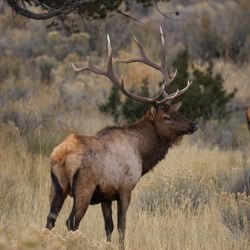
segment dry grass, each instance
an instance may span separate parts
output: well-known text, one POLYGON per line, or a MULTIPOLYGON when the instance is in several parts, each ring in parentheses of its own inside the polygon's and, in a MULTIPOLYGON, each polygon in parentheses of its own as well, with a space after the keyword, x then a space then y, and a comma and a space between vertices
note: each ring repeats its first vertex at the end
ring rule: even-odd
MULTIPOLYGON (((104 65, 104 56, 99 56, 106 53, 105 31, 97 40, 96 51, 90 51, 88 34, 82 33, 78 36, 67 37, 54 32, 48 33, 43 23, 33 22, 27 23, 8 15, 0 15, 0 29, 3 35, 0 40, 0 46, 6 55, 0 59, 0 191, 0 249, 117 249, 118 235, 115 229, 112 243, 105 243, 104 223, 99 206, 91 206, 81 224, 79 231, 74 233, 66 231, 65 222, 71 210, 72 201, 69 197, 58 219, 55 230, 51 232, 44 229, 47 214, 49 209, 48 198, 50 184, 49 161, 48 156, 52 149, 67 133, 74 132, 92 134, 104 126, 112 124, 112 118, 99 113, 97 106, 108 95, 110 86, 105 79, 91 74, 74 74, 70 66, 71 60, 81 65, 87 54, 92 54, 98 65, 104 65), (40 72, 34 62, 37 56, 47 54, 55 57, 59 62, 52 71, 52 81, 50 86, 43 86, 39 80, 40 72), (81 43, 84 38, 84 47, 81 43)), ((126 243, 127 249, 166 249, 214 250, 229 249, 250 249, 250 198, 243 194, 238 193, 236 198, 235 192, 243 191, 250 179, 249 134, 242 114, 227 120, 210 122, 204 125, 196 135, 185 140, 178 146, 169 152, 166 158, 150 173, 144 177, 134 191, 130 208, 128 213, 126 243)), ((151 26, 146 20, 143 28, 125 24, 118 36, 115 27, 121 23, 111 23, 114 29, 107 27, 108 32, 113 30, 114 42, 115 51, 126 48, 118 54, 122 57, 129 57, 137 51, 129 42, 124 46, 127 37, 137 34, 150 57, 159 62, 158 40, 153 38, 158 36, 158 25, 161 20, 157 17, 151 26)), ((239 65, 217 61, 216 68, 223 76, 225 89, 230 92, 237 86, 236 102, 246 106, 250 100, 249 81, 250 63, 239 65)), ((160 79, 158 73, 154 73, 146 66, 122 66, 121 70, 125 77, 126 86, 130 87, 135 83, 137 91, 144 77, 149 78, 152 95, 160 79)), ((170 62, 184 46, 178 34, 174 40, 168 39, 169 53, 168 58, 170 62)), ((189 41, 196 48, 195 38, 200 36, 194 24, 189 41)), ((198 22, 200 26, 200 19, 185 5, 188 14, 195 19, 194 22, 182 22, 188 25, 198 22)), ((170 33, 178 33, 179 28, 169 26, 170 33)), ((196 4, 201 11, 208 5, 196 4)), ((107 24, 102 21, 104 28, 107 24)), ((215 13, 210 13, 213 18, 215 13)))
MULTIPOLYGON (((126 245, 128 249, 249 249, 249 235, 250 199, 244 195, 238 195, 238 200, 230 193, 237 184, 237 180, 244 180, 245 173, 249 172, 250 157, 245 155, 239 150, 232 150, 224 151, 218 148, 209 148, 195 144, 186 139, 177 147, 170 151, 166 159, 157 166, 154 171, 144 177, 133 193, 132 203, 128 213, 126 245)), ((0 198, 0 209, 1 213, 0 226, 0 249, 117 249, 117 231, 114 232, 113 243, 106 243, 102 216, 99 205, 90 207, 81 224, 80 231, 67 233, 65 223, 73 202, 69 197, 58 219, 55 230, 50 232, 44 229, 49 206, 48 197, 50 181, 49 176, 49 159, 41 154, 33 155, 29 152, 27 142, 21 137, 18 129, 12 123, 0 125, 0 181, 1 185, 0 198)), ((97 129, 99 125, 93 126, 90 130, 97 129)))
POLYGON ((225 89, 229 92, 233 91, 234 88, 237 88, 236 99, 239 102, 245 104, 249 104, 250 100, 250 93, 249 89, 250 85, 248 76, 250 72, 250 63, 246 63, 240 66, 236 66, 236 65, 231 63, 227 63, 220 61, 221 62, 217 62, 216 67, 218 71, 218 72, 222 73, 224 80, 225 80, 224 85, 225 89))

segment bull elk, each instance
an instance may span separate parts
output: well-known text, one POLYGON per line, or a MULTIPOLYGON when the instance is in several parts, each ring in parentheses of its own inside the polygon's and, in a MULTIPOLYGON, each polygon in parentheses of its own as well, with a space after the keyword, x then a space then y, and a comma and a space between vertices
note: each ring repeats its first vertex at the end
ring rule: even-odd
POLYGON ((71 213, 66 223, 68 230, 76 230, 89 205, 101 204, 102 211, 104 219, 107 241, 111 241, 111 235, 114 227, 112 217, 112 202, 117 200, 118 208, 118 223, 119 243, 121 248, 124 249, 124 242, 126 218, 126 214, 130 201, 132 191, 142 176, 152 169, 158 162, 164 158, 170 148, 174 145, 181 139, 183 135, 194 133, 197 129, 196 124, 177 113, 180 106, 179 103, 172 105, 170 102, 185 92, 190 86, 192 82, 188 81, 186 87, 171 94, 167 92, 167 88, 174 79, 177 73, 177 71, 170 77, 167 69, 166 58, 166 50, 163 32, 160 27, 161 35, 161 64, 157 64, 149 59, 140 43, 134 38, 138 46, 141 56, 137 58, 122 61, 118 59, 121 63, 130 63, 139 62, 149 66, 162 73, 164 80, 159 95, 153 99, 148 97, 140 96, 130 92, 125 88, 123 78, 118 78, 113 69, 113 54, 109 37, 107 35, 108 45, 107 69, 101 69, 94 65, 88 56, 88 67, 78 68, 72 63, 73 69, 77 72, 89 70, 95 73, 106 77, 126 96, 134 100, 151 105, 150 109, 146 113, 140 120, 130 125, 107 127, 101 130, 94 136, 88 136, 72 134, 54 149, 51 155, 51 178, 52 182, 50 194, 50 211, 47 218, 47 223, 46 227, 50 229, 54 227, 57 217, 68 194, 72 196, 74 201, 71 213))

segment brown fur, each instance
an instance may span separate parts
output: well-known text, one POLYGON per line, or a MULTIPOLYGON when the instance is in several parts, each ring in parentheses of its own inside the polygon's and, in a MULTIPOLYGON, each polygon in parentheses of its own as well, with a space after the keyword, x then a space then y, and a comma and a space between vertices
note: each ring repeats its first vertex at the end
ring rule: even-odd
POLYGON ((130 125, 118 127, 118 126, 104 128, 94 136, 82 136, 73 134, 69 136, 53 150, 51 157, 52 186, 51 191, 51 210, 48 216, 47 228, 52 228, 59 212, 68 193, 70 192, 74 199, 74 203, 72 211, 67 223, 68 229, 73 230, 77 229, 81 220, 87 209, 89 204, 93 204, 102 203, 102 207, 105 223, 105 228, 107 235, 107 240, 111 240, 111 234, 113 230, 112 212, 111 205, 112 201, 117 200, 118 204, 118 227, 121 244, 124 240, 124 236, 126 216, 126 211, 129 205, 131 193, 140 177, 152 169, 158 162, 164 158, 169 148, 176 144, 180 140, 184 134, 188 134, 195 131, 195 125, 190 121, 180 116, 176 111, 175 105, 161 108, 151 108, 141 120, 130 125))

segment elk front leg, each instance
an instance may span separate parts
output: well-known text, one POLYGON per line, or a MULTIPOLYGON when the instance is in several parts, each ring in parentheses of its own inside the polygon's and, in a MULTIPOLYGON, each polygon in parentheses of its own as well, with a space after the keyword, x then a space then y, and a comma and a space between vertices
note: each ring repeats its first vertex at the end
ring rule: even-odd
POLYGON ((118 203, 118 225, 119 243, 119 248, 121 249, 125 249, 124 244, 125 235, 126 221, 126 215, 129 204, 130 204, 131 192, 122 192, 121 194, 120 192, 118 203))
POLYGON ((105 228, 107 239, 107 241, 111 242, 111 235, 113 231, 114 228, 112 216, 112 202, 110 201, 105 202, 101 203, 102 211, 104 219, 105 224, 105 228))

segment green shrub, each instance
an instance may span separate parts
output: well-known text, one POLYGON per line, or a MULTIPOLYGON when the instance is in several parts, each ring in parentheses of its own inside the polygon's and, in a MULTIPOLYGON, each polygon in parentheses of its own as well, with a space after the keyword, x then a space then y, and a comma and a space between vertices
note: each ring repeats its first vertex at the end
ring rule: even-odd
POLYGON ((112 86, 110 94, 106 103, 105 103, 99 107, 100 111, 106 113, 110 114, 113 118, 115 122, 119 122, 118 121, 121 115, 121 107, 122 101, 121 103, 120 93, 118 88, 114 86, 112 86))
POLYGON ((205 70, 201 70, 193 66, 192 69, 192 79, 188 72, 189 60, 189 55, 187 50, 183 50, 185 51, 180 52, 177 57, 173 64, 176 69, 177 67, 178 73, 174 81, 170 86, 170 92, 174 92, 177 88, 179 89, 184 88, 188 80, 192 80, 193 83, 190 88, 180 99, 183 102, 180 112, 184 115, 192 119, 196 119, 201 117, 206 120, 213 118, 222 118, 227 114, 226 105, 234 96, 236 92, 236 88, 232 93, 226 93, 223 87, 223 79, 220 73, 214 74, 213 71, 214 66, 211 60, 205 70))
MULTIPOLYGON (((109 96, 107 102, 100 106, 99 108, 101 112, 104 112, 109 114, 114 117, 113 118, 116 123, 122 119, 124 119, 128 122, 133 122, 139 118, 141 118, 148 108, 148 106, 143 103, 132 100, 128 98, 127 97, 125 101, 121 101, 120 92, 118 88, 114 86, 112 86, 110 95, 109 96)), ((149 96, 148 81, 147 79, 144 79, 143 82, 141 89, 138 94, 144 96, 149 96)))
MULTIPOLYGON (((144 115, 148 108, 148 104, 147 106, 146 104, 141 102, 135 101, 129 98, 126 98, 125 102, 122 105, 122 116, 129 122, 133 122, 140 118, 144 115)), ((139 95, 144 96, 149 96, 148 80, 146 78, 143 80, 143 84, 140 91, 139 95)))

